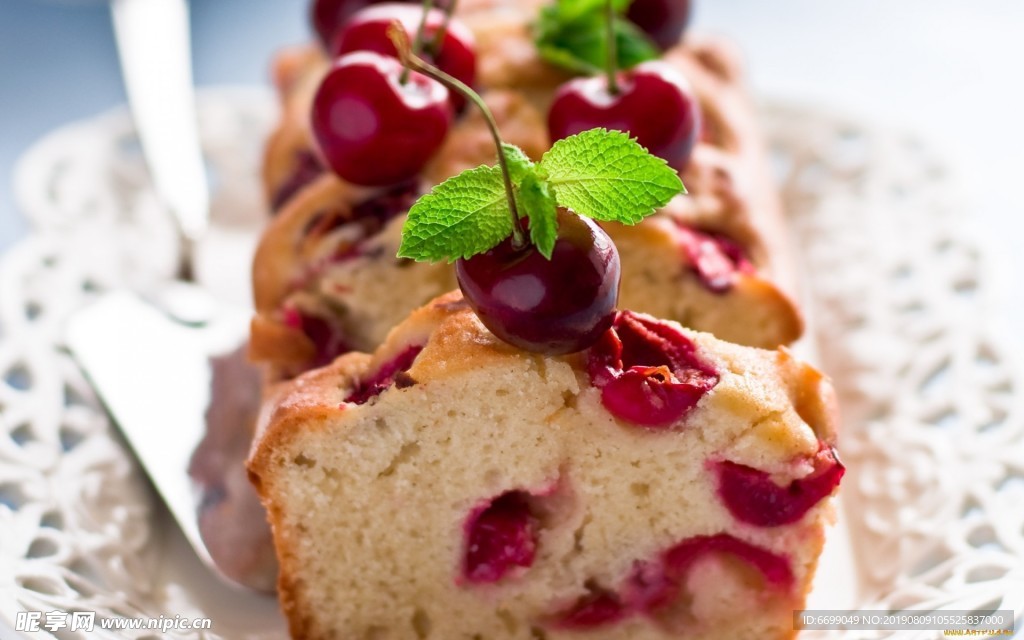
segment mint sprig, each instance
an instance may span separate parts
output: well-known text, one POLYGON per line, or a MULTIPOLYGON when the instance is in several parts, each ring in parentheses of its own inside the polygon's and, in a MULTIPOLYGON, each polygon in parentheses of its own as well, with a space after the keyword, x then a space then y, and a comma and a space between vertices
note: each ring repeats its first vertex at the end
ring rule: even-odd
MULTIPOLYGON (((678 174, 661 159, 652 155, 624 132, 594 129, 556 142, 537 164, 515 147, 503 144, 504 157, 512 177, 518 214, 529 221, 530 240, 544 256, 550 259, 557 235, 557 207, 566 207, 580 215, 603 221, 635 224, 685 190, 678 174)), ((420 199, 410 210, 402 235, 399 257, 432 262, 468 258, 493 248, 512 233, 512 218, 500 171, 495 167, 478 167, 446 180, 420 199)))
POLYGON ((480 246, 494 247, 512 233, 512 221, 509 214, 505 189, 500 169, 496 167, 481 166, 467 171, 438 185, 428 194, 421 197, 410 211, 402 231, 402 240, 398 256, 421 260, 437 261, 445 258, 450 262, 460 258, 467 258, 481 252, 480 246))
POLYGON ((635 224, 685 189, 676 171, 668 166, 663 159, 649 153, 627 134, 618 130, 593 129, 556 142, 542 159, 540 165, 546 172, 551 186, 558 195, 558 204, 595 220, 635 224))
MULTIPOLYGON (((596 74, 606 68, 609 51, 607 15, 602 10, 605 0, 559 0, 542 10, 534 29, 535 42, 541 57, 550 63, 576 73, 588 75, 596 74)), ((658 48, 642 30, 627 20, 618 18, 613 25, 618 69, 628 69, 642 62, 659 58, 658 48)), ((629 7, 630 0, 613 0, 614 9, 620 13, 629 7)))

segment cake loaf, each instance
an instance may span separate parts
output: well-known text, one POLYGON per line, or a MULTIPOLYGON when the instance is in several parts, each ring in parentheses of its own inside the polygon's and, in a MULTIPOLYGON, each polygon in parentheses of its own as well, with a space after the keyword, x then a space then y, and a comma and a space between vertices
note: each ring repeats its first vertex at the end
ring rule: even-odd
POLYGON ((670 638, 760 640, 794 637, 793 610, 802 608, 833 511, 831 496, 844 472, 834 453, 836 422, 830 383, 813 368, 794 359, 787 350, 768 351, 733 345, 644 314, 620 311, 611 329, 588 350, 563 357, 523 352, 493 337, 455 292, 429 304, 400 324, 374 353, 351 353, 282 385, 267 409, 248 466, 271 521, 280 568, 279 595, 293 638, 653 639, 670 638), (639 377, 660 390, 639 396, 639 377))

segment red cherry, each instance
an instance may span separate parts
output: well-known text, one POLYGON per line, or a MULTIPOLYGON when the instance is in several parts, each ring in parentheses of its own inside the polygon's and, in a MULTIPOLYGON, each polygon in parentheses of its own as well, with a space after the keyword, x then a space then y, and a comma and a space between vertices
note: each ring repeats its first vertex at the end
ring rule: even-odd
POLYGON ((463 563, 463 578, 466 582, 479 584, 496 582, 505 577, 517 567, 531 567, 536 553, 538 523, 530 508, 527 492, 510 490, 475 510, 464 525, 466 542, 463 563))
POLYGON ((344 402, 363 404, 395 384, 404 385, 399 376, 410 368, 423 348, 421 345, 413 345, 401 352, 389 361, 381 365, 378 370, 367 379, 361 380, 346 398, 344 402))
POLYGON ((619 622, 631 614, 616 593, 593 584, 587 594, 581 597, 567 610, 560 613, 555 617, 553 626, 557 628, 575 630, 587 630, 619 622))
POLYGON ((624 310, 618 314, 611 329, 600 338, 588 354, 587 365, 592 384, 601 389, 602 404, 612 414, 631 423, 649 428, 670 427, 695 407, 702 397, 718 383, 719 377, 714 367, 702 360, 696 352, 696 345, 686 336, 670 325, 647 316, 624 310))
MULTIPOLYGON (((368 7, 353 15, 334 37, 328 49, 329 53, 334 57, 361 50, 372 51, 390 57, 398 57, 397 50, 387 34, 390 25, 397 20, 412 39, 416 36, 422 16, 422 9, 416 6, 391 2, 368 7)), ((475 82, 476 65, 475 42, 472 32, 459 21, 454 19, 448 25, 440 50, 435 53, 425 47, 425 58, 443 71, 470 86, 475 82)), ((428 14, 424 35, 426 42, 430 43, 445 23, 445 12, 433 8, 428 14)), ((464 97, 452 94, 452 99, 457 108, 465 103, 464 97)))
POLYGON ((677 221, 674 229, 678 243, 685 254, 692 270, 706 289, 714 293, 720 294, 728 292, 741 274, 751 274, 756 271, 740 244, 721 234, 703 231, 677 221))
POLYGON ((515 250, 510 238, 488 252, 456 261, 456 275, 465 298, 487 328, 502 340, 526 350, 556 355, 583 350, 599 338, 612 323, 620 278, 620 263, 617 250, 608 235, 592 221, 561 209, 558 216, 559 230, 551 260, 547 259, 532 246, 515 250))
POLYGON ((774 527, 792 523, 801 519, 813 506, 833 493, 845 473, 845 469, 832 448, 823 445, 814 461, 815 471, 807 477, 795 480, 784 486, 777 485, 766 472, 725 460, 717 464, 719 494, 733 516, 742 522, 764 527, 774 527))
POLYGON ((404 69, 398 60, 370 52, 356 52, 337 59, 317 90, 312 107, 312 129, 322 156, 337 175, 353 183, 369 186, 384 186, 408 180, 420 172, 444 141, 452 120, 452 112, 447 90, 440 84, 418 73, 411 73, 404 85, 400 80, 404 69))
POLYGON ((651 152, 663 158, 673 167, 682 168, 686 163, 701 129, 701 116, 698 102, 683 75, 669 64, 659 61, 649 61, 617 75, 619 92, 613 96, 609 91, 607 76, 577 78, 563 84, 556 94, 548 116, 548 127, 552 140, 557 140, 597 127, 627 131, 651 152))
POLYGON ((670 48, 678 43, 690 20, 692 7, 690 0, 633 0, 627 12, 627 18, 643 30, 663 49, 670 48))
POLYGON ((292 306, 287 306, 282 309, 283 323, 287 326, 302 332, 307 336, 314 345, 315 351, 313 358, 300 370, 303 371, 324 366, 331 363, 337 357, 351 350, 347 337, 336 319, 305 313, 292 306))
POLYGON ((329 45, 337 30, 355 13, 368 6, 384 1, 385 0, 314 0, 311 6, 310 17, 313 26, 321 42, 325 47, 329 45))
POLYGON ((705 556, 728 556, 740 561, 759 572, 768 586, 786 591, 792 589, 794 578, 790 559, 726 533, 687 537, 661 553, 655 559, 635 561, 632 573, 616 591, 589 583, 589 592, 568 608, 558 609, 551 622, 551 627, 584 631, 605 627, 639 615, 650 616, 656 623, 664 614, 685 613, 689 608, 687 592, 690 587, 687 578, 694 565, 705 556))

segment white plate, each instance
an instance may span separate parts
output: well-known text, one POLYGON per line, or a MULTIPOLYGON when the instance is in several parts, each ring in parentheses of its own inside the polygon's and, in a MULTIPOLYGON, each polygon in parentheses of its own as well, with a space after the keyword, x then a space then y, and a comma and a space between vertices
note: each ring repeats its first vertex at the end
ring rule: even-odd
MULTIPOLYGON (((915 141, 801 107, 776 105, 765 112, 800 253, 822 366, 836 379, 846 424, 840 447, 849 471, 843 483, 840 521, 829 541, 809 607, 826 609, 971 609, 994 606, 1024 612, 1024 415, 1017 389, 1021 381, 985 325, 988 309, 978 248, 965 234, 967 221, 952 194, 945 170, 915 141)), ((39 231, 5 256, 0 266, 0 617, 13 624, 19 611, 96 611, 102 616, 212 618, 211 638, 280 638, 285 630, 274 600, 230 590, 212 578, 189 550, 60 343, 62 320, 99 291, 114 286, 143 287, 173 270, 170 225, 149 193, 125 112, 117 112, 54 132, 26 154, 15 179, 19 202, 39 231)), ((201 95, 201 126, 215 184, 215 232, 202 251, 201 275, 227 298, 246 303, 248 266, 254 235, 264 216, 256 173, 263 139, 274 119, 273 98, 260 90, 217 90, 201 95)), ((865 632, 842 637, 940 637, 938 632, 865 632)), ((95 634, 88 637, 197 637, 197 632, 95 634)), ((827 637, 838 634, 804 632, 806 637, 827 637)), ((58 638, 87 637, 62 630, 58 638)))

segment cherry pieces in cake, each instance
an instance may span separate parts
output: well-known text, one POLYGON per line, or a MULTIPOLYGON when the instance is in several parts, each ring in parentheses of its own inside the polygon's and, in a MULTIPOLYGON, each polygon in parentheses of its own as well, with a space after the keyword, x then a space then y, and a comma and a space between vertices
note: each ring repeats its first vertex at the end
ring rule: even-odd
POLYGON ((611 94, 607 77, 603 75, 573 79, 562 85, 556 94, 548 115, 548 128, 552 140, 558 140, 593 128, 600 127, 628 132, 651 153, 665 159, 670 166, 680 169, 685 166, 702 127, 699 104, 688 83, 678 70, 663 61, 649 61, 617 75, 619 93, 611 94))
POLYGON ((509 491, 474 510, 464 525, 465 549, 461 579, 468 583, 481 584, 497 582, 519 567, 524 568, 531 566, 535 557, 537 543, 538 521, 530 509, 529 494, 523 491, 509 491))
POLYGON ((728 461, 715 463, 717 473, 719 494, 732 515, 739 521, 762 527, 774 527, 793 523, 801 519, 811 508, 832 494, 844 475, 846 469, 838 459, 834 449, 823 444, 814 460, 814 471, 808 476, 795 480, 784 486, 775 483, 767 473, 747 466, 728 461))
POLYGON ((704 287, 711 292, 721 294, 730 291, 739 274, 751 274, 755 271, 752 263, 747 259, 745 251, 738 243, 720 234, 702 231, 677 221, 675 228, 675 233, 677 240, 694 272, 704 287))
POLYGON ((412 365, 423 348, 421 345, 411 345, 390 360, 381 365, 377 372, 367 379, 359 382, 355 389, 345 398, 345 402, 357 404, 364 404, 395 384, 401 387, 409 386, 414 382, 405 374, 412 365))
POLYGON ((595 584, 590 584, 588 594, 582 597, 567 610, 555 616, 555 627, 566 629, 584 630, 612 624, 626 618, 631 612, 616 593, 595 584))
MULTIPOLYGON (((369 7, 357 13, 339 30, 329 46, 330 56, 336 57, 357 51, 370 51, 398 59, 398 51, 388 35, 388 30, 395 21, 402 25, 411 39, 416 36, 423 13, 420 7, 408 4, 386 3, 369 7)), ((424 48, 424 57, 440 69, 469 86, 475 84, 476 68, 475 42, 471 31, 456 19, 451 20, 445 29, 446 16, 443 11, 432 9, 428 14, 424 30, 424 37, 427 44, 424 48), (444 28, 444 37, 436 51, 430 45, 444 28)), ((455 108, 459 108, 466 102, 462 96, 450 93, 455 108)))
POLYGON ((641 426, 652 428, 669 427, 684 417, 719 380, 717 371, 697 355, 695 343, 670 324, 630 311, 620 311, 611 327, 591 349, 588 355, 587 366, 592 385, 601 389, 601 400, 604 407, 616 417, 641 426))
POLYGON ((663 49, 671 48, 679 42, 690 20, 692 7, 690 0, 633 0, 630 4, 627 14, 627 18, 646 32, 657 45, 663 49))
POLYGON ((276 189, 271 199, 271 210, 276 212, 301 189, 322 174, 325 170, 323 165, 314 153, 307 149, 302 149, 295 153, 292 170, 288 178, 276 189))
POLYGON ((590 347, 612 324, 620 277, 620 263, 617 250, 608 235, 594 222, 563 209, 558 212, 558 235, 550 261, 531 245, 516 250, 509 238, 489 251, 456 262, 456 276, 465 298, 485 326, 500 339, 525 350, 553 355, 572 353, 590 347))
POLYGON ((617 591, 595 585, 589 585, 590 592, 552 617, 552 626, 564 629, 584 630, 607 626, 634 615, 646 615, 657 619, 664 614, 670 613, 684 597, 687 576, 697 562, 708 555, 726 555, 738 559, 759 572, 766 583, 779 590, 790 591, 795 580, 787 558, 725 533, 713 535, 702 535, 686 538, 663 552, 654 561, 636 561, 632 573, 617 591))
POLYGON ((287 306, 282 309, 283 321, 284 325, 300 331, 307 336, 314 346, 314 356, 307 365, 306 369, 317 368, 329 364, 338 356, 352 350, 342 330, 335 321, 316 315, 306 313, 292 306, 287 306))
POLYGON ((342 178, 356 184, 368 186, 381 186, 399 183, 416 176, 441 146, 450 128, 452 113, 447 90, 440 84, 418 73, 410 73, 403 84, 402 79, 404 69, 398 60, 371 52, 361 51, 338 58, 323 80, 314 97, 312 112, 312 129, 321 154, 332 170, 342 178))

